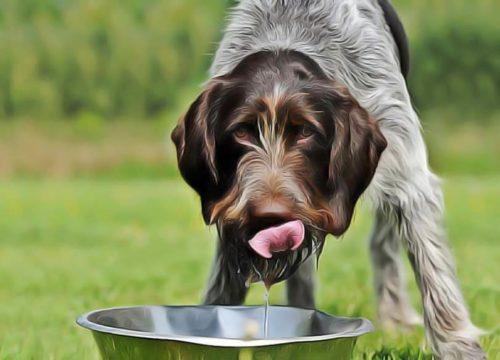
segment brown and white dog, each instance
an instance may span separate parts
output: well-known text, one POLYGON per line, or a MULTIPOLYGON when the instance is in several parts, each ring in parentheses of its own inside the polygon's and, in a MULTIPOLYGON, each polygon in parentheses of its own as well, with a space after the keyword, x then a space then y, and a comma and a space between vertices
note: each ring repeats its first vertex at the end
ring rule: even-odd
POLYGON ((422 294, 425 322, 429 339, 435 353, 443 359, 482 359, 484 355, 477 340, 478 330, 472 325, 458 285, 453 264, 441 226, 443 207, 439 181, 429 169, 418 118, 412 108, 405 81, 408 65, 408 48, 403 29, 394 10, 386 0, 242 0, 234 10, 211 69, 212 77, 171 134, 177 148, 179 168, 184 179, 199 194, 205 223, 217 225, 219 240, 216 257, 205 300, 209 304, 239 304, 244 301, 247 289, 245 282, 262 279, 269 283, 287 280, 288 300, 293 306, 314 307, 313 261, 307 260, 312 254, 320 256, 326 234, 342 235, 349 226, 357 200, 365 191, 374 208, 376 222, 371 244, 380 319, 385 323, 416 324, 420 319, 408 301, 399 253, 401 243, 406 246, 422 294))

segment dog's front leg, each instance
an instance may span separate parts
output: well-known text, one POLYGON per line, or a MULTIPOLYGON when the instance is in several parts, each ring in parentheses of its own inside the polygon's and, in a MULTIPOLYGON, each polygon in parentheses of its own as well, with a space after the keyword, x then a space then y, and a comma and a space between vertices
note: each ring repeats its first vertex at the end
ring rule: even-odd
POLYGON ((231 264, 225 253, 218 246, 209 278, 203 303, 207 305, 240 305, 244 302, 248 289, 245 284, 244 277, 231 264))
POLYGON ((443 201, 439 180, 430 172, 422 174, 418 182, 419 186, 412 189, 407 193, 410 195, 402 205, 400 215, 400 229, 402 237, 406 240, 408 253, 421 293, 424 312, 424 316, 428 337, 435 352, 441 359, 466 359, 475 360, 486 359, 478 340, 480 332, 471 322, 458 282, 453 259, 448 247, 442 224, 443 218, 443 201))
POLYGON ((405 244, 421 294, 427 337, 436 356, 444 360, 476 360, 487 359, 478 340, 481 331, 472 324, 459 285, 452 256, 447 243, 443 227, 443 201, 439 179, 426 168, 420 168, 418 172, 398 177, 386 170, 385 166, 392 163, 389 152, 379 174, 370 190, 370 196, 374 196, 379 209, 385 212, 388 219, 392 219, 394 228, 399 230, 399 235, 405 244), (391 173, 391 177, 383 176, 391 173))

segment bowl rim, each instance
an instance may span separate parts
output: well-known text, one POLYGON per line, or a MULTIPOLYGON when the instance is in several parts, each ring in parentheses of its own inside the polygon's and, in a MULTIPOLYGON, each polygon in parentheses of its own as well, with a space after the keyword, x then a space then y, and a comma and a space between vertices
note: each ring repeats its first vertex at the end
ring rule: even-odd
POLYGON ((372 323, 367 319, 359 317, 344 317, 331 315, 319 310, 279 305, 269 305, 269 309, 276 308, 284 308, 297 310, 312 311, 321 315, 338 320, 360 321, 360 325, 353 330, 330 334, 313 336, 307 336, 288 338, 243 339, 180 335, 162 334, 151 332, 145 332, 112 327, 96 323, 89 320, 90 316, 100 312, 115 310, 158 307, 170 309, 191 308, 214 308, 237 309, 264 308, 264 305, 234 306, 210 305, 137 305, 135 306, 124 306, 98 309, 86 313, 80 316, 76 319, 76 323, 83 328, 93 331, 106 334, 137 338, 157 340, 175 341, 207 346, 240 348, 245 347, 256 347, 277 345, 308 342, 316 342, 337 339, 358 337, 374 330, 372 323))

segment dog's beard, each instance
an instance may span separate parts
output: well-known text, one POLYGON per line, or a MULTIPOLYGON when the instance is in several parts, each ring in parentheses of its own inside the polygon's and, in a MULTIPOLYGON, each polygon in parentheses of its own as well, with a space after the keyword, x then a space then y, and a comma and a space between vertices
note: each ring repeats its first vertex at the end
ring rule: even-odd
POLYGON ((219 224, 217 227, 221 243, 220 245, 221 251, 226 258, 226 261, 235 273, 237 273, 248 286, 252 282, 263 281, 268 287, 291 277, 300 266, 309 256, 314 255, 319 258, 323 247, 325 234, 318 230, 305 226, 305 239, 299 248, 293 251, 281 252, 273 253, 273 257, 269 259, 264 258, 255 253, 248 245, 248 241, 253 235, 239 225, 234 223, 229 224, 219 224))

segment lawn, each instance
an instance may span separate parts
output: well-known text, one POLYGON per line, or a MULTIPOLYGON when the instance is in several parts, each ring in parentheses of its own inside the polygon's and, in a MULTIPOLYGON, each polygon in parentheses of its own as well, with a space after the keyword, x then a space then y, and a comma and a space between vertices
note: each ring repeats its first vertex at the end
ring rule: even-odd
MULTIPOLYGON (((0 349, 0 359, 97 359, 97 352, 90 334, 73 323, 76 315, 96 308, 137 304, 191 304, 199 302, 214 246, 215 231, 206 229, 202 223, 196 198, 184 184, 177 180, 41 180, 5 180, 0 182, 0 349)), ((500 177, 491 175, 477 178, 454 176, 446 179, 447 224, 463 289, 475 323, 493 332, 481 340, 491 359, 500 358, 499 325, 500 321, 499 252, 500 177)), ((329 238, 320 263, 319 308, 330 313, 349 316, 363 316, 374 320, 374 298, 367 247, 370 219, 366 210, 360 206, 355 222, 347 235, 339 240, 329 238)), ((386 359, 431 358, 425 348, 422 328, 413 332, 388 334, 378 331, 362 338, 357 346, 356 359, 386 359)), ((262 304, 263 287, 257 283, 252 289, 247 303, 262 304)), ((276 286, 271 293, 271 303, 282 303, 282 286, 276 286)), ((418 303, 414 282, 410 280, 413 299, 418 303)))

